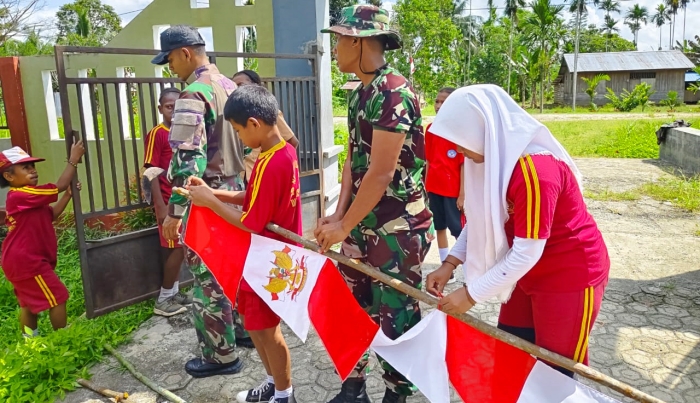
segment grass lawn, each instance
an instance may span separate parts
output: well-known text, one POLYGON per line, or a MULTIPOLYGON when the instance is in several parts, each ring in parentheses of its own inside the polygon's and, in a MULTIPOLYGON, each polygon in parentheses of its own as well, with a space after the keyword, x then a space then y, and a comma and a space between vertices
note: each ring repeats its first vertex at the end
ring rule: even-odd
POLYGON ((102 359, 104 343, 118 345, 127 340, 131 332, 152 315, 152 302, 144 302, 92 320, 81 318, 85 310, 76 234, 71 222, 66 220, 58 229, 58 258, 57 273, 69 290, 70 296, 67 305, 69 327, 55 332, 51 328, 47 313, 40 315, 39 328, 41 337, 23 340, 19 330, 18 315, 19 310, 12 286, 4 277, 0 275, 0 401, 13 402, 50 402, 76 387, 77 378, 89 378, 88 368, 102 359))

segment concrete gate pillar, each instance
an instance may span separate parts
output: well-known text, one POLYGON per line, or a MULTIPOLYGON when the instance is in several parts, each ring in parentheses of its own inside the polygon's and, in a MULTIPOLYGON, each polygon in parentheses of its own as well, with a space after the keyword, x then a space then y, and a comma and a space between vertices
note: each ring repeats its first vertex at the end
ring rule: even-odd
MULTIPOLYGON (((324 193, 326 214, 334 213, 340 189, 338 181, 338 154, 344 146, 334 146, 334 134, 332 96, 330 35, 320 33, 320 30, 328 26, 329 16, 329 0, 273 0, 274 35, 275 53, 311 53, 314 45, 318 46, 318 50, 321 54, 320 73, 320 128, 323 157, 322 163, 324 182, 321 187, 324 193)), ((304 76, 312 74, 312 68, 306 60, 276 60, 276 76, 281 77, 304 76)), ((303 188, 305 184, 303 178, 301 184, 303 188)))

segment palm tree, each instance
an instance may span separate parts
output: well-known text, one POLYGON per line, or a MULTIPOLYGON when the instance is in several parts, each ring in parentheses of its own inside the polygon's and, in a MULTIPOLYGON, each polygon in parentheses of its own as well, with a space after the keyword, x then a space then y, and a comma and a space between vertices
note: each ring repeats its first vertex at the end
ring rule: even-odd
POLYGON ((509 62, 508 71, 507 86, 507 90, 510 94, 511 77, 512 73, 513 55, 513 45, 514 29, 518 22, 517 13, 519 9, 525 6, 525 0, 506 0, 505 8, 504 13, 510 20, 509 47, 509 62))
POLYGON ((683 34, 682 41, 685 42, 686 36, 686 29, 685 31, 686 25, 686 14, 687 8, 690 2, 695 1, 693 0, 680 0, 679 6, 684 9, 683 10, 684 15, 683 18, 683 34))
POLYGON ((578 61, 579 45, 581 18, 582 13, 586 10, 586 0, 573 0, 568 12, 575 13, 576 19, 575 23, 576 27, 575 40, 574 61, 573 76, 573 87, 572 108, 574 112, 576 108, 577 80, 578 67, 577 63, 578 61))
POLYGON ((656 26, 659 30, 659 47, 658 51, 662 49, 662 28, 666 22, 670 20, 666 6, 663 4, 658 4, 656 8, 656 13, 652 16, 651 20, 656 26))
POLYGON ((641 28, 642 23, 646 25, 648 17, 648 11, 646 7, 636 4, 631 8, 629 9, 625 16, 625 23, 628 25, 634 36, 634 41, 635 47, 638 47, 638 33, 641 28))
POLYGON ((558 45, 560 29, 556 29, 561 23, 560 16, 564 6, 551 4, 551 0, 534 0, 529 4, 533 12, 527 18, 525 22, 526 28, 525 37, 531 45, 539 47, 539 58, 541 74, 540 81, 540 112, 543 113, 544 101, 544 88, 545 74, 549 65, 546 59, 550 54, 551 49, 558 45))
POLYGON ((75 33, 81 37, 86 38, 90 36, 91 30, 91 26, 87 10, 82 9, 77 11, 78 22, 77 20, 76 29, 75 33))
POLYGON ((605 32, 607 38, 611 37, 613 33, 618 32, 619 32, 620 29, 616 26, 620 20, 616 20, 612 17, 608 15, 607 14, 604 18, 604 22, 603 24, 602 31, 605 32))
POLYGON ((673 49, 673 41, 675 37, 676 16, 680 7, 680 0, 665 0, 669 15, 672 15, 672 23, 670 27, 669 49, 673 49))
POLYGON ((607 16, 609 16, 611 12, 614 12, 619 14, 621 11, 619 2, 614 0, 605 0, 597 7, 601 10, 605 11, 607 16))

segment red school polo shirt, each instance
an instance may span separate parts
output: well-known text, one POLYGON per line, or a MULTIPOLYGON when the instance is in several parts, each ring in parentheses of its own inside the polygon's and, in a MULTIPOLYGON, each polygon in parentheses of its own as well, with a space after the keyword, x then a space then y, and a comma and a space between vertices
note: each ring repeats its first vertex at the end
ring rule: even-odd
MULTIPOLYGON (((283 141, 266 151, 261 152, 252 170, 250 185, 246 191, 241 222, 253 232, 269 238, 290 243, 287 239, 267 230, 265 226, 271 222, 302 236, 302 215, 300 194, 298 160, 294 147, 283 141)), ((253 292, 251 288, 244 279, 241 283, 241 289, 253 292)))
POLYGON ((526 155, 517 162, 508 187, 506 196, 508 204, 509 218, 505 225, 505 231, 511 247, 514 237, 547 240, 543 255, 534 267, 519 281, 519 285, 527 292, 533 291, 548 292, 571 292, 598 285, 607 279, 610 266, 610 261, 605 243, 595 221, 588 211, 576 179, 568 165, 550 155, 526 155))
POLYGON ((449 141, 430 132, 430 125, 426 128, 425 145, 425 151, 428 167, 426 181, 426 190, 431 193, 437 194, 446 197, 451 197, 455 198, 459 196, 461 175, 460 175, 464 161, 464 156, 458 152, 456 145, 449 141))
MULTIPOLYGON (((157 167, 163 169, 167 172, 169 168, 172 159, 173 153, 172 149, 169 143, 169 129, 161 123, 150 131, 146 137, 145 141, 144 168, 157 167)), ((168 180, 165 173, 158 177, 162 196, 167 205, 172 192, 172 185, 168 180)))
POLYGON ((57 257, 57 240, 53 223, 53 209, 50 204, 58 201, 58 190, 55 184, 47 184, 38 186, 29 186, 9 189, 6 200, 6 217, 5 221, 8 231, 7 235, 2 245, 2 267, 8 280, 13 281, 25 280, 55 269, 57 257))

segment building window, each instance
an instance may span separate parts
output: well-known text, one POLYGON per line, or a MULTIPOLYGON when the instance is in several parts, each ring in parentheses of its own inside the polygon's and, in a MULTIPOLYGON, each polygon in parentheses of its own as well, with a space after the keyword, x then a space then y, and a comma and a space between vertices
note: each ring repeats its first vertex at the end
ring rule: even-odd
POLYGON ((192 9, 199 8, 209 8, 210 6, 210 1, 208 0, 190 0, 190 6, 192 9))
POLYGON ((630 73, 630 79, 655 79, 656 77, 656 72, 632 72, 634 73, 630 73))

